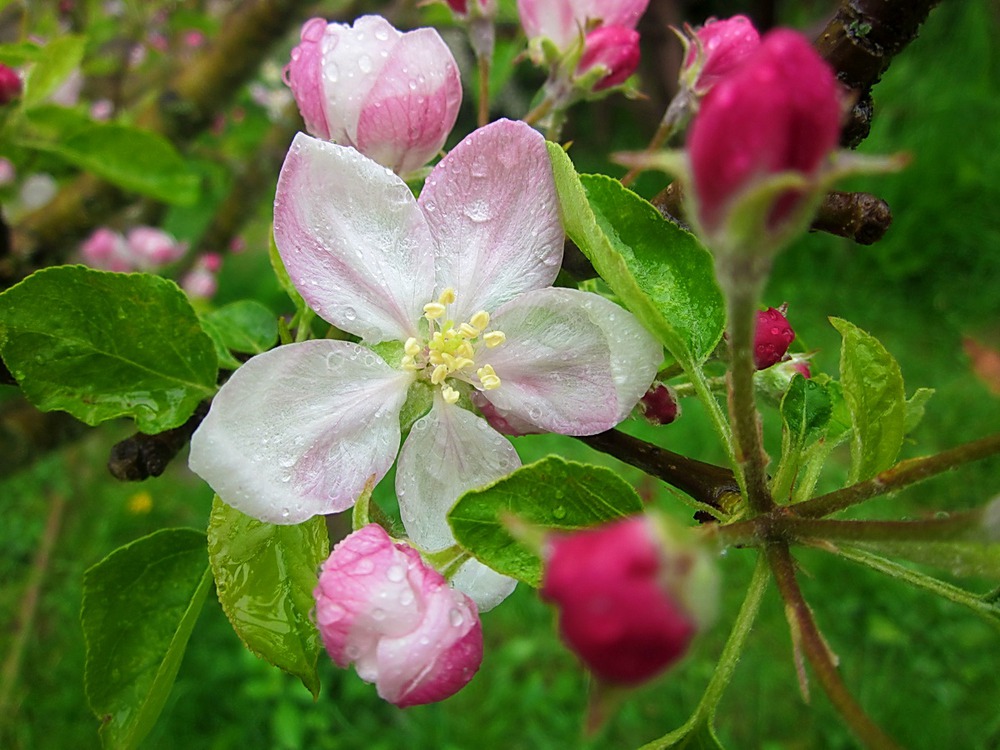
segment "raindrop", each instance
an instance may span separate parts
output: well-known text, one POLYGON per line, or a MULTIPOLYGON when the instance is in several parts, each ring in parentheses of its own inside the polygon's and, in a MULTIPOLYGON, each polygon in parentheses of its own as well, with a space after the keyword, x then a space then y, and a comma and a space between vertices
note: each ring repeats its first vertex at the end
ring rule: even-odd
POLYGON ((464 617, 461 611, 455 608, 452 608, 449 613, 449 621, 453 627, 460 627, 464 621, 464 617))
POLYGON ((334 63, 331 62, 327 64, 324 73, 328 81, 335 84, 339 79, 339 67, 334 63))
POLYGON ((375 38, 380 41, 387 41, 389 37, 388 31, 384 28, 380 28, 375 31, 375 38))
POLYGON ((399 565, 391 565, 386 572, 386 578, 392 582, 401 582, 405 577, 405 570, 403 566, 399 565))
POLYGON ((413 603, 415 599, 415 596, 413 592, 409 590, 405 590, 399 597, 399 604, 402 606, 407 607, 413 603))
POLYGON ((344 316, 347 320, 351 321, 355 320, 357 316, 355 310, 350 307, 346 307, 343 311, 344 316))
POLYGON ((553 517, 560 520, 565 518, 567 513, 565 509, 561 505, 553 510, 553 517))
POLYGON ((378 608, 374 608, 372 611, 372 618, 377 621, 381 621, 385 618, 386 614, 385 610, 378 608))
POLYGON ((366 74, 371 72, 373 68, 373 64, 371 58, 367 55, 362 55, 358 60, 358 66, 362 73, 366 74))

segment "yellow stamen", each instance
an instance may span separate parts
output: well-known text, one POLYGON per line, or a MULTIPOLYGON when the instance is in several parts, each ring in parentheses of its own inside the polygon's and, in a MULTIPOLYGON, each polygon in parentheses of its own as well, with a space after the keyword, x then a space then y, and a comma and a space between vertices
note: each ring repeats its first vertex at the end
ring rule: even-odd
POLYGON ((406 355, 412 358, 417 356, 421 351, 421 347, 417 339, 413 337, 409 337, 404 344, 404 351, 406 355))
POLYGON ((437 301, 443 305, 453 304, 456 299, 456 294, 454 289, 450 287, 443 289, 437 301))
POLYGON ((481 330, 468 323, 463 323, 459 326, 460 330, 467 338, 472 339, 476 338, 480 334, 481 330))
POLYGON ((423 306, 424 313, 424 317, 430 320, 436 320, 444 316, 446 310, 443 304, 436 302, 430 302, 423 306))
POLYGON ((448 385, 444 385, 442 388, 442 395, 445 401, 450 404, 456 404, 460 397, 460 394, 455 389, 448 385))
POLYGON ((431 376, 431 383, 435 385, 439 385, 443 383, 446 378, 450 374, 448 366, 444 364, 439 364, 434 369, 431 376))
POLYGON ((480 332, 488 326, 490 318, 489 313, 484 310, 481 310, 473 315, 470 320, 471 325, 477 329, 478 329, 477 333, 480 332))
POLYGON ((501 331, 492 331, 485 334, 483 338, 487 348, 494 348, 502 344, 506 341, 506 335, 501 331))

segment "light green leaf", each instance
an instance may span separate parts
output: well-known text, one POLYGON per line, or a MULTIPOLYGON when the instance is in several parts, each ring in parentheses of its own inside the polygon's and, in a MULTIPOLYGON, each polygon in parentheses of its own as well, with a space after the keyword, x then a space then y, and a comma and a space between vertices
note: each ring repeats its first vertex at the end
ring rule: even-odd
POLYGON ((209 555, 220 602, 235 631, 249 650, 259 657, 299 678, 315 697, 321 688, 317 672, 317 662, 321 647, 319 634, 309 615, 315 604, 312 593, 317 583, 317 570, 329 554, 329 540, 324 518, 317 517, 298 525, 284 526, 260 522, 230 507, 217 497, 213 503, 208 532, 209 555))
POLYGON ((724 301, 715 280, 712 257, 693 235, 663 218, 655 207, 611 178, 601 175, 578 175, 565 152, 556 144, 548 143, 566 231, 623 303, 660 341, 676 359, 691 367, 704 361, 719 343, 725 324, 724 301))
POLYGON ((824 387, 816 381, 802 377, 793 377, 781 401, 781 414, 785 428, 789 433, 793 442, 800 450, 823 435, 832 415, 832 405, 830 397, 824 387))
MULTIPOLYGON (((14 67, 38 60, 42 55, 42 47, 36 43, 27 41, 0 45, 0 63, 14 67)), ((0 3, 0 9, 2 9, 2 3, 0 3)))
POLYGON ((80 36, 67 35, 54 38, 43 47, 29 73, 25 82, 23 99, 24 107, 28 108, 39 103, 54 92, 58 87, 82 61, 86 39, 80 36))
POLYGON ((898 363, 877 339, 845 320, 831 317, 831 324, 842 334, 840 373, 844 399, 850 413, 853 429, 849 483, 867 480, 894 463, 902 444, 904 435, 906 404, 903 380, 898 363))
POLYGON ((228 353, 234 351, 247 354, 258 354, 268 350, 277 343, 278 333, 276 316, 264 305, 254 300, 241 300, 205 314, 201 316, 202 327, 214 341, 221 366, 233 369, 239 367, 239 362, 228 353))
POLYGON ((640 512, 643 506, 634 489, 609 469, 564 460, 556 456, 549 457, 522 467, 491 485, 464 493, 449 514, 448 520, 458 543, 491 568, 537 587, 541 578, 541 562, 537 555, 516 541, 505 528, 505 516, 513 516, 526 524, 561 530, 576 530, 640 512))
POLYGON ((925 409, 926 405, 935 392, 935 389, 927 388, 918 388, 910 398, 906 402, 906 408, 904 424, 904 434, 908 435, 915 430, 922 420, 925 414, 925 409))
POLYGON ((0 295, 0 355, 30 401, 43 411, 62 410, 91 425, 122 416, 132 416, 141 432, 154 433, 184 424, 201 401, 213 395, 216 389, 217 362, 212 340, 202 332, 195 314, 183 292, 171 281, 147 274, 116 274, 73 265, 41 270, 0 295))
POLYGON ((101 723, 100 733, 104 747, 122 750, 137 748, 152 728, 167 701, 191 633, 211 584, 204 534, 188 529, 165 529, 122 547, 86 572, 81 618, 86 644, 85 686, 89 704, 101 723))
POLYGON ((702 719, 700 715, 695 715, 683 726, 656 741, 643 746, 640 750, 724 750, 715 733, 714 729, 707 719, 702 719))
POLYGON ((191 205, 199 198, 200 182, 198 174, 168 140, 153 132, 122 124, 90 122, 84 127, 79 127, 64 137, 55 139, 41 138, 36 135, 20 139, 21 144, 59 157, 71 164, 125 188, 170 204, 191 205))

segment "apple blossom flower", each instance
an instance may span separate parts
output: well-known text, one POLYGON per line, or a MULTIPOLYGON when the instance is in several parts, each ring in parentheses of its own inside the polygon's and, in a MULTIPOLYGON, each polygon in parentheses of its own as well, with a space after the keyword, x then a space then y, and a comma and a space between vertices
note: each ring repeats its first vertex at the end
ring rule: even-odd
POLYGON ((355 148, 368 157, 404 176, 422 167, 440 151, 455 122, 462 97, 460 77, 454 58, 436 30, 427 27, 402 34, 380 16, 369 15, 357 19, 352 26, 311 19, 302 27, 300 44, 293 50, 285 73, 310 135, 355 148))
POLYGON ((140 226, 129 230, 126 236, 127 244, 136 268, 143 269, 151 269, 166 265, 180 259, 185 254, 188 244, 177 241, 171 234, 154 227, 140 226))
POLYGON ((133 260, 124 237, 119 233, 107 227, 98 227, 80 246, 80 252, 81 260, 90 267, 105 270, 119 272, 128 272, 134 270, 133 260))
POLYGON ((587 32, 602 26, 616 26, 634 30, 647 7, 649 0, 518 0, 517 6, 521 23, 529 40, 548 39, 558 50, 565 52, 572 48, 587 32))
POLYGON ((547 541, 541 597, 559 606, 559 632, 565 641, 595 675, 606 681, 623 685, 637 684, 651 678, 683 656, 693 636, 713 619, 717 589, 715 570, 703 551, 685 542, 662 521, 648 516, 638 516, 568 534, 552 534, 547 541))
POLYGON ((687 36, 681 36, 685 46, 685 57, 681 68, 680 79, 682 87, 700 96, 739 67, 756 50, 760 43, 759 34, 749 18, 742 14, 725 19, 709 18, 703 26, 693 30, 686 26, 687 36))
POLYGON ((833 72, 803 35, 787 29, 777 29, 767 34, 755 52, 735 71, 714 86, 704 99, 687 138, 698 226, 710 236, 728 233, 744 205, 764 213, 756 224, 737 228, 739 232, 750 233, 769 246, 777 244, 761 234, 780 236, 789 225, 798 223, 820 193, 819 173, 838 144, 841 118, 840 89, 833 72), (764 204, 753 196, 769 180, 790 178, 800 181, 803 185, 778 192, 764 204))
POLYGON ((637 69, 640 59, 639 34, 632 29, 620 26, 601 26, 585 35, 583 52, 577 67, 577 76, 583 76, 596 69, 604 73, 593 85, 592 90, 599 91, 624 83, 637 69))
MULTIPOLYGON (((412 542, 432 552, 455 543, 445 516, 460 494, 506 475, 521 464, 513 445, 471 409, 473 396, 542 430, 574 435, 601 433, 623 420, 650 384, 662 359, 661 347, 631 314, 599 295, 550 286, 560 269, 564 240, 551 166, 542 136, 523 123, 499 120, 469 135, 433 169, 418 200, 400 178, 354 150, 298 134, 281 171, 275 203, 274 239, 289 276, 310 306, 328 322, 363 341, 315 340, 280 347, 252 358, 223 386, 192 441, 190 465, 229 504, 254 517, 274 523, 292 523, 351 507, 371 477, 380 481, 399 454, 395 483, 402 519, 412 542)), ((514 583, 471 559, 460 568, 452 582, 485 610, 503 600, 514 583)))
POLYGON ((323 565, 314 594, 316 602, 315 619, 325 646, 332 660, 343 669, 353 663, 360 678, 377 686, 380 697, 403 708, 444 700, 465 686, 479 668, 483 654, 482 628, 475 603, 465 595, 450 588, 442 576, 422 560, 418 552, 407 544, 395 543, 378 524, 368 524, 339 542, 323 565))

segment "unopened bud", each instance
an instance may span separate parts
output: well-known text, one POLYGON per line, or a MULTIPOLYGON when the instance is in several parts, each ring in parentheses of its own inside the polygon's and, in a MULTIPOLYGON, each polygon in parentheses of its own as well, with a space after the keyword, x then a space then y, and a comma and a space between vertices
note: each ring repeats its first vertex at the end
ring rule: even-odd
POLYGON ((619 26, 601 26, 586 35, 583 53, 577 68, 578 75, 583 75, 595 69, 603 71, 603 75, 594 84, 592 90, 598 91, 619 85, 629 78, 637 68, 640 60, 639 35, 634 29, 619 26))
POLYGON ((756 369, 761 370, 768 368, 781 361, 795 337, 795 333, 781 310, 771 307, 766 310, 757 312, 754 339, 754 362, 756 369))
POLYGON ((672 423, 680 414, 680 405, 676 394, 673 389, 663 383, 654 383, 640 400, 638 404, 639 409, 646 420, 655 425, 666 425, 672 423))
POLYGON ((23 83, 18 73, 14 70, 6 65, 0 64, 0 106, 5 105, 16 99, 21 95, 23 88, 23 83))
POLYGON ((750 20, 741 14, 727 19, 710 19, 701 27, 694 30, 692 39, 685 38, 686 53, 680 76, 681 84, 700 95, 707 93, 714 85, 737 69, 760 45, 760 36, 750 20))

